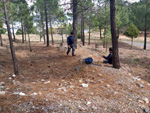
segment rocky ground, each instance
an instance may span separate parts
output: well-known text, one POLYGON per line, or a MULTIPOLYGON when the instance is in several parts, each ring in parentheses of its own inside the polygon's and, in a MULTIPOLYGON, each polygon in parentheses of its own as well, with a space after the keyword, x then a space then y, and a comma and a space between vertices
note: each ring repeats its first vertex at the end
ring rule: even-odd
POLYGON ((119 70, 115 69, 110 65, 105 65, 101 63, 103 60, 101 55, 107 55, 104 48, 100 45, 97 49, 94 44, 90 46, 84 46, 78 45, 78 49, 76 51, 76 57, 66 56, 66 46, 59 47, 59 45, 51 46, 46 48, 41 42, 32 43, 32 47, 33 51, 30 53, 27 44, 15 43, 16 51, 18 61, 20 76, 13 75, 13 67, 10 53, 8 44, 8 40, 4 39, 4 47, 0 47, 0 112, 5 113, 19 113, 17 112, 26 113, 49 113, 53 112, 58 113, 122 113, 150 113, 150 70, 150 58, 149 60, 150 51, 144 51, 134 47, 132 50, 128 44, 120 42, 119 46, 121 66, 119 70), (95 60, 93 64, 87 65, 80 61, 78 61, 87 57, 91 57, 95 60))

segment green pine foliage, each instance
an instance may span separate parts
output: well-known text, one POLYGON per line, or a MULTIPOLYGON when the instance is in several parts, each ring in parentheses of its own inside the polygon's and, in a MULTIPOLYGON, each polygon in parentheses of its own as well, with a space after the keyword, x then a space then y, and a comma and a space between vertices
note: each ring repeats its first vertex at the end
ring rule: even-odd
POLYGON ((137 27, 132 23, 131 23, 127 30, 124 34, 129 37, 133 38, 137 38, 139 34, 139 31, 137 27))

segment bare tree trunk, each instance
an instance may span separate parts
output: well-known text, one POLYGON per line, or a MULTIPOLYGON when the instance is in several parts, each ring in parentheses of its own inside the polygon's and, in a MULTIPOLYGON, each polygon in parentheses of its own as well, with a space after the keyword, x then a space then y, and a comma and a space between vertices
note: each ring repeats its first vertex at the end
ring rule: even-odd
POLYGON ((2 35, 0 33, 0 38, 1 46, 3 46, 2 35))
POLYGON ((107 47, 106 46, 106 28, 104 28, 104 37, 103 44, 103 48, 107 47))
POLYGON ((81 32, 80 30, 81 34, 81 42, 83 42, 83 35, 82 32, 83 34, 82 29, 83 29, 82 26, 83 26, 82 23, 82 15, 81 18, 81 32))
POLYGON ((25 42, 26 40, 26 31, 25 33, 25 42))
POLYGON ((44 24, 43 19, 43 15, 41 13, 41 20, 42 28, 42 32, 44 41, 44 45, 46 43, 45 36, 44 24))
POLYGON ((77 10, 78 0, 73 0, 73 25, 74 39, 74 43, 76 49, 77 47, 77 34, 78 20, 78 14, 77 10))
POLYGON ((119 27, 117 30, 117 39, 119 39, 120 33, 119 27))
POLYGON ((53 32, 53 30, 51 20, 51 16, 50 18, 50 25, 51 35, 52 41, 52 45, 54 45, 53 32))
POLYGON ((14 40, 15 42, 16 39, 14 31, 14 26, 12 21, 12 28, 14 40))
POLYGON ((144 50, 146 50, 147 38, 147 30, 145 28, 144 35, 144 50))
POLYGON ((110 0, 110 15, 111 29, 112 41, 113 55, 113 67, 119 69, 120 68, 120 64, 118 50, 118 40, 116 34, 116 27, 115 12, 115 0, 110 0))
POLYGON ((100 36, 100 41, 102 38, 101 26, 99 26, 100 36))
POLYGON ((62 39, 62 43, 64 43, 63 32, 61 27, 61 33, 62 39))
POLYGON ((23 23, 21 21, 22 31, 22 43, 24 43, 24 28, 23 30, 24 26, 23 28, 23 23))
POLYGON ((91 34, 91 29, 90 18, 89 20, 89 40, 88 45, 90 45, 90 41, 91 37, 90 32, 91 34))
POLYGON ((32 52, 32 50, 30 42, 30 37, 28 32, 28 36, 29 48, 30 52, 32 52))
POLYGON ((82 11, 81 20, 81 40, 84 47, 85 40, 84 27, 84 16, 82 11))
POLYGON ((4 11, 5 17, 7 28, 8 34, 10 45, 11 53, 14 67, 14 74, 18 75, 19 74, 18 69, 17 59, 15 53, 15 51, 12 38, 11 35, 10 27, 8 18, 7 13, 7 9, 6 5, 5 0, 3 0, 4 11))
POLYGON ((131 38, 131 48, 133 48, 133 38, 131 38))
POLYGON ((42 37, 40 33, 40 35, 40 41, 41 43, 41 39, 42 37))
POLYGON ((49 45, 49 37, 48 24, 47 11, 46 0, 44 0, 45 8, 45 17, 46 25, 46 29, 47 41, 47 48, 49 45))

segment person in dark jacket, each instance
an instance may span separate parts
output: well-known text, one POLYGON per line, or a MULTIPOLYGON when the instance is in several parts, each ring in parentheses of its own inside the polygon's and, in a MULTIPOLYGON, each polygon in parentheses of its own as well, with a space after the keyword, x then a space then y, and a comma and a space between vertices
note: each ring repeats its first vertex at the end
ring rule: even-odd
POLYGON ((105 56, 102 57, 105 59, 107 60, 103 61, 103 63, 110 64, 112 64, 112 56, 113 58, 112 48, 109 48, 109 52, 110 52, 108 56, 107 57, 105 56))
POLYGON ((71 32, 70 36, 67 37, 67 41, 68 47, 67 56, 69 54, 71 49, 72 49, 72 56, 75 56, 74 51, 75 53, 74 44, 74 34, 75 33, 71 32))

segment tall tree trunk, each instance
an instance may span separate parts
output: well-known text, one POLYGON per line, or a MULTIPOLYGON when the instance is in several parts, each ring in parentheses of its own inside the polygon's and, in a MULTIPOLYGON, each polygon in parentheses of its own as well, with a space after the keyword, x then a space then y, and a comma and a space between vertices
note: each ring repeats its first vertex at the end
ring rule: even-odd
POLYGON ((25 42, 26 40, 26 31, 25 33, 25 42))
POLYGON ((43 14, 41 14, 41 19, 42 29, 42 33, 44 41, 44 45, 46 43, 45 36, 45 32, 44 27, 45 27, 43 19, 43 14))
POLYGON ((90 36, 91 30, 90 17, 89 19, 89 38, 88 45, 90 45, 90 41, 91 35, 90 36))
POLYGON ((62 43, 64 43, 63 32, 61 27, 61 33, 62 39, 62 43))
POLYGON ((76 49, 77 47, 77 34, 78 20, 78 14, 77 10, 78 0, 73 0, 73 25, 74 39, 74 43, 76 49))
POLYGON ((29 33, 28 32, 28 36, 29 48, 30 52, 32 52, 32 50, 31 46, 29 33))
POLYGON ((118 50, 118 40, 116 34, 116 27, 115 12, 115 0, 110 0, 110 15, 111 29, 112 41, 113 55, 113 67, 119 69, 120 68, 120 64, 118 50))
POLYGON ((5 17, 7 28, 8 34, 10 45, 11 53, 14 67, 14 74, 18 75, 19 74, 18 69, 17 59, 15 53, 15 51, 12 38, 11 35, 10 27, 8 18, 7 13, 7 9, 6 5, 5 0, 3 0, 4 11, 5 17))
POLYGON ((47 48, 49 45, 49 35, 48 24, 47 11, 46 0, 44 0, 45 8, 45 17, 46 25, 46 29, 47 41, 47 48))
POLYGON ((82 26, 83 26, 82 23, 82 15, 81 18, 81 32, 80 30, 81 34, 81 42, 83 42, 83 35, 82 32, 83 34, 82 29, 83 29, 82 26))
POLYGON ((23 23, 21 21, 22 31, 22 43, 24 43, 24 30, 23 23))
POLYGON ((102 38, 101 26, 99 26, 100 34, 100 41, 102 38))
POLYGON ((16 39, 14 31, 14 26, 12 21, 12 28, 14 40, 15 42, 16 39))
POLYGON ((147 38, 147 30, 145 28, 144 35, 144 50, 146 50, 147 38))
POLYGON ((81 20, 81 40, 84 47, 85 40, 84 27, 84 16, 82 11, 81 20))
POLYGON ((133 38, 131 38, 131 48, 133 48, 133 38))
POLYGON ((0 33, 0 38, 1 46, 3 46, 2 35, 0 33))
POLYGON ((52 45, 54 45, 53 32, 52 24, 51 20, 51 16, 50 19, 50 27, 51 33, 52 45))
POLYGON ((117 39, 119 39, 120 33, 119 27, 117 30, 117 39))
POLYGON ((107 47, 106 46, 106 26, 104 29, 104 37, 103 44, 103 48, 107 47))

